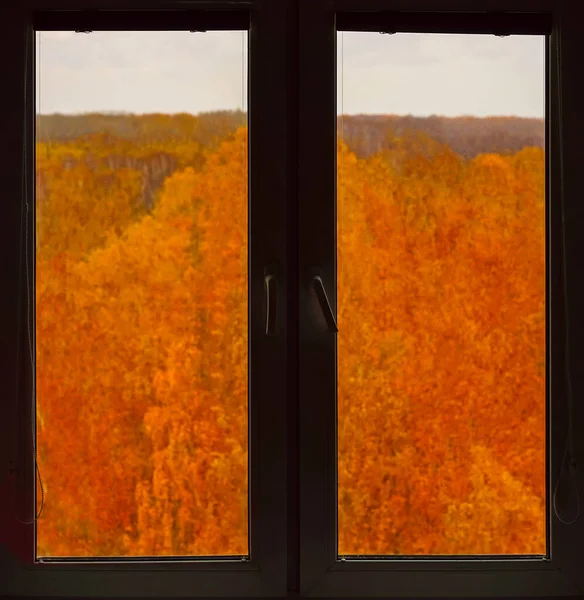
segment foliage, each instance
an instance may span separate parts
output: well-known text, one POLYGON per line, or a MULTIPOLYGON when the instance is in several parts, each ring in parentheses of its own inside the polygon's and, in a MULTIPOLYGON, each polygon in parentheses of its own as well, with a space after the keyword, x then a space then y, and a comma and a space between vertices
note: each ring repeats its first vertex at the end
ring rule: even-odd
MULTIPOLYGON (((189 168, 168 178, 155 209, 83 256, 76 255, 77 245, 68 242, 72 225, 55 214, 53 221, 63 227, 57 234, 40 220, 40 239, 58 237, 66 247, 55 254, 50 244, 41 243, 37 256, 37 355, 40 464, 47 484, 47 505, 39 527, 39 550, 52 555, 161 554, 247 554, 247 368, 246 133, 243 129, 223 145, 199 173, 189 168)), ((92 223, 102 198, 79 194, 86 212, 78 218, 76 232, 83 234, 82 223, 92 223)), ((114 208, 125 211, 127 198, 111 198, 114 208)), ((60 211, 63 202, 59 196, 54 205, 60 211)))
MULTIPOLYGON (((240 555, 248 551, 247 129, 241 128, 219 142, 197 141, 189 133, 172 141, 159 134, 171 121, 163 115, 149 121, 155 131, 148 137, 122 135, 123 119, 116 121, 117 131, 86 131, 69 139, 44 139, 37 144, 37 409, 39 461, 47 493, 45 509, 38 525, 38 554, 51 556, 240 555)), ((361 158, 339 142, 338 171, 339 550, 343 554, 422 554, 545 553, 545 367, 544 152, 531 146, 513 154, 481 154, 467 160, 444 143, 416 131, 393 133, 379 152, 361 158)))
POLYGON ((528 148, 513 156, 481 155, 466 163, 447 148, 417 137, 362 161, 344 147, 340 147, 338 208, 339 364, 339 547, 341 554, 545 554, 545 312, 544 158, 542 149, 528 148))
POLYGON ((338 128, 339 136, 359 158, 370 156, 387 148, 389 139, 409 133, 421 133, 439 142, 446 144, 463 157, 470 159, 482 153, 508 154, 517 152, 526 147, 545 147, 545 123, 543 119, 514 117, 490 117, 486 118, 467 116, 452 117, 434 116, 424 117, 389 115, 344 115, 338 117, 338 128))

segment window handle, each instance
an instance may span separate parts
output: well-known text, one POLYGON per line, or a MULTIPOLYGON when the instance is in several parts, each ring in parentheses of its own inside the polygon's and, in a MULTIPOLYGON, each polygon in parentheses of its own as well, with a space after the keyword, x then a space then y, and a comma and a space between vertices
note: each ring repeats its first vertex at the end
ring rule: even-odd
POLYGON ((336 322, 322 279, 319 275, 313 276, 313 285, 325 319, 331 332, 338 332, 338 328, 336 322))
POLYGON ((264 278, 264 285, 266 297, 266 326, 265 331, 266 335, 274 335, 276 330, 277 310, 277 280, 275 274, 266 274, 264 278))

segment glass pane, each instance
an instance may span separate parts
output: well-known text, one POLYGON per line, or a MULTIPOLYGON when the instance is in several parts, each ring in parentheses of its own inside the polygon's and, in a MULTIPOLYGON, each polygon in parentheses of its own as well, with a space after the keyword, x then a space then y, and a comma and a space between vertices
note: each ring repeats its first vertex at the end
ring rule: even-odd
POLYGON ((248 556, 248 473, 247 94, 247 32, 97 32, 87 35, 70 32, 37 33, 36 255, 37 457, 44 486, 44 507, 37 525, 37 555, 41 557, 248 556))
POLYGON ((420 34, 383 35, 360 32, 338 33, 339 86, 338 181, 338 552, 342 555, 541 555, 546 553, 545 450, 546 446, 545 229, 545 37, 420 34))

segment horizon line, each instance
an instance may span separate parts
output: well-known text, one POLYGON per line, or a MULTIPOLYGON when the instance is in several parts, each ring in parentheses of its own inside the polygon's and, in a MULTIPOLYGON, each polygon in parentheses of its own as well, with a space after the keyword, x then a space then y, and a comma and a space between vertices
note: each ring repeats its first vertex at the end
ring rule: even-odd
MULTIPOLYGON (((96 116, 119 117, 137 117, 160 116, 189 116, 196 117, 206 115, 221 113, 241 113, 247 116, 248 112, 236 108, 234 109, 221 109, 205 111, 194 113, 185 111, 173 112, 162 112, 156 111, 139 113, 122 111, 93 111, 70 113, 55 112, 47 113, 35 113, 35 117, 52 117, 56 116, 67 117, 81 117, 96 116)), ((356 113, 337 113, 337 118, 344 117, 368 117, 373 116, 405 118, 407 117, 425 119, 431 118, 450 119, 470 118, 475 119, 519 119, 545 121, 545 117, 502 114, 477 115, 462 113, 458 115, 425 114, 421 115, 409 113, 401 113, 358 112, 356 113)))

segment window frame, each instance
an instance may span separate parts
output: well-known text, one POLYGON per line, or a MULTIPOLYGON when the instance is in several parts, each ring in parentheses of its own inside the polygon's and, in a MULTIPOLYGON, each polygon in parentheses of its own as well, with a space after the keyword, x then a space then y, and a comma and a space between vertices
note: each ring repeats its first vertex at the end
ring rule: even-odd
MULTIPOLYGON (((22 271, 20 235, 15 226, 21 219, 21 172, 23 28, 30 20, 29 9, 101 9, 106 8, 157 9, 180 4, 162 0, 63 0, 31 0, 0 8, 8 23, 0 42, 4 55, 14 57, 5 63, 5 122, 3 174, 7 200, 0 226, 0 253, 9 259, 0 262, 4 287, 0 315, 4 334, 0 339, 5 400, 0 408, 0 466, 0 595, 104 597, 109 596, 253 597, 347 597, 534 596, 583 595, 584 518, 571 527, 554 522, 553 537, 554 568, 532 578, 530 570, 519 571, 513 566, 497 571, 476 567, 445 572, 438 566, 383 572, 373 562, 353 572, 346 566, 339 572, 328 567, 321 517, 325 518, 327 488, 318 481, 327 463, 317 439, 326 431, 327 412, 318 405, 318 391, 332 392, 319 378, 319 356, 330 349, 329 335, 321 327, 319 310, 307 293, 307 276, 325 254, 336 224, 322 225, 317 207, 330 195, 334 179, 334 141, 336 137, 336 111, 327 112, 336 101, 336 57, 330 53, 330 10, 479 11, 552 12, 555 32, 562 31, 562 64, 568 74, 579 72, 581 50, 578 0, 192 0, 189 5, 198 9, 266 9, 276 20, 286 15, 287 25, 266 35, 260 73, 274 68, 259 121, 265 121, 260 138, 275 158, 262 185, 266 200, 279 206, 272 223, 286 221, 286 237, 274 235, 271 244, 277 249, 286 240, 285 264, 279 277, 280 327, 289 329, 281 345, 269 351, 287 352, 287 363, 273 389, 266 383, 273 408, 261 419, 270 428, 268 453, 287 454, 287 471, 274 468, 264 478, 275 482, 270 500, 263 505, 278 543, 265 551, 278 573, 262 582, 258 571, 245 582, 238 570, 190 573, 188 568, 171 569, 166 565, 137 569, 110 567, 90 566, 95 576, 86 577, 87 565, 80 569, 52 565, 37 577, 38 568, 30 563, 30 530, 4 518, 13 507, 5 500, 14 487, 15 447, 26 459, 25 482, 34 482, 27 437, 29 423, 25 409, 14 400, 27 394, 16 382, 26 380, 23 296, 17 292, 22 271), (288 595, 284 584, 286 547, 288 551, 288 595), (287 142, 274 146, 274 134, 285 136, 287 142), (95 581, 107 577, 106 586, 95 587, 95 581), (286 505, 288 513, 288 530, 282 514, 286 505), (279 204, 286 197, 286 212, 279 204), (278 556, 268 556, 273 547, 278 556), (17 338, 21 351, 15 353, 17 338)), ((564 140, 569 300, 574 339, 584 338, 584 323, 578 314, 584 295, 576 284, 582 253, 580 227, 584 211, 574 190, 580 185, 580 152, 584 123, 579 118, 584 94, 569 77, 563 77, 564 140)), ((553 282, 554 328, 552 334, 553 393, 558 397, 551 420, 554 462, 563 449, 566 422, 564 368, 563 295, 558 293, 562 278, 561 269, 556 267, 553 282)), ((560 170, 558 140, 554 130, 559 106, 555 92, 557 70, 552 63, 549 77, 551 118, 548 129, 554 128, 548 163, 554 215, 558 216, 560 170)), ((551 219, 554 266, 559 264, 558 253, 562 230, 560 218, 551 219)), ((336 291, 331 286, 332 266, 325 264, 324 279, 332 306, 336 308, 336 291)), ((584 423, 584 409, 575 404, 575 424, 584 423)), ((582 388, 582 377, 574 370, 574 397, 582 388)), ((584 357, 584 352, 572 347, 572 366, 584 357)), ((583 457, 584 441, 576 440, 577 455, 583 457)), ((32 170, 28 169, 28 189, 35 183, 32 170)), ((35 143, 27 139, 29 156, 35 143)), ((29 95, 28 113, 34 114, 29 95)), ((18 494, 27 494, 19 483, 18 494)))
MULTIPOLYGON (((285 1, 212 0, 188 6, 123 6, 106 0, 99 5, 89 0, 46 12, 38 3, 23 10, 21 23, 25 33, 28 54, 26 112, 29 125, 25 142, 28 159, 26 174, 28 202, 34 207, 34 177, 35 123, 35 30, 201 30, 240 29, 242 16, 248 20, 248 136, 249 143, 248 238, 249 459, 248 464, 249 528, 250 558, 234 561, 223 557, 190 557, 186 560, 136 558, 135 562, 97 559, 36 562, 35 525, 10 524, 13 533, 9 549, 0 547, 0 595, 59 595, 173 597, 250 597, 283 596, 286 591, 286 505, 286 320, 287 304, 285 295, 287 259, 286 214, 287 199, 286 180, 286 36, 280 32, 284 23, 285 1), (275 335, 265 334, 266 308, 264 281, 266 268, 277 277, 278 304, 275 335), (271 106, 280 106, 280 110, 266 110, 271 106)), ((20 385, 8 409, 20 425, 9 449, 13 478, 7 483, 17 489, 16 501, 34 514, 36 482, 30 432, 31 418, 32 376, 26 348, 26 287, 21 279, 18 301, 20 354, 17 358, 20 385)), ((13 246, 25 249, 17 229, 11 228, 13 246)), ((35 257, 34 233, 28 233, 28 257, 35 257)), ((29 288, 34 295, 34 258, 30 270, 29 288)), ((34 232, 34 208, 29 216, 29 231, 34 232)), ((0 509, 0 520, 15 518, 0 509)), ((23 209, 21 194, 17 197, 18 211, 23 209)), ((25 274, 21 256, 21 278, 25 274)), ((35 321, 32 301, 32 328, 35 321)))
POLYGON ((299 164, 300 278, 299 386, 300 392, 300 507, 302 518, 300 534, 301 594, 310 597, 478 597, 570 595, 582 593, 584 577, 578 572, 576 555, 578 526, 568 528, 552 514, 551 495, 560 470, 566 437, 564 301, 562 274, 560 156, 558 129, 559 103, 556 57, 559 27, 564 28, 557 5, 550 0, 300 0, 300 74, 304 84, 300 91, 300 160, 299 164), (548 443, 546 471, 549 558, 511 557, 402 557, 390 560, 364 556, 361 560, 338 559, 336 543, 336 337, 327 325, 309 283, 316 269, 322 277, 334 315, 337 307, 336 272, 336 138, 337 92, 336 19, 338 14, 345 30, 352 22, 357 30, 481 33, 481 26, 527 30, 540 27, 542 17, 533 13, 540 13, 552 23, 546 42, 546 331, 547 367, 546 386, 548 443), (387 24, 392 15, 399 21, 398 27, 387 24))

